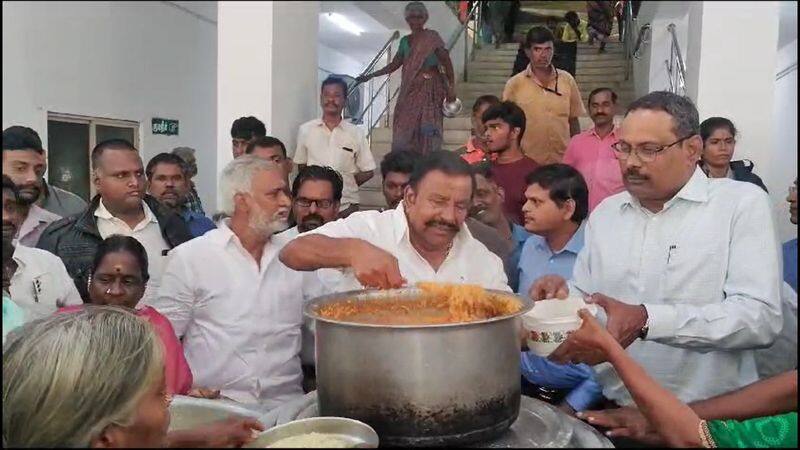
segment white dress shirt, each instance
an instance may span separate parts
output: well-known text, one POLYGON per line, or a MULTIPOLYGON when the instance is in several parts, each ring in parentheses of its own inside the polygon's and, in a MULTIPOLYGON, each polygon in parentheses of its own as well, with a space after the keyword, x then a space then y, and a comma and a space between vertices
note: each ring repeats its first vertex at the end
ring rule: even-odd
POLYGON ((339 172, 343 179, 343 189, 340 210, 344 210, 353 204, 359 204, 358 186, 354 177, 356 173, 374 170, 376 165, 364 132, 355 125, 345 120, 341 121, 333 130, 329 129, 321 119, 315 119, 301 125, 298 132, 297 147, 292 157, 293 163, 298 164, 328 166, 339 172))
POLYGON ((33 312, 36 316, 41 317, 55 312, 58 308, 70 305, 79 305, 83 303, 73 280, 69 275, 61 259, 47 251, 20 245, 16 246, 12 256, 18 267, 11 279, 9 289, 11 298, 16 304, 33 312))
POLYGON ((61 217, 34 204, 31 205, 26 218, 21 225, 18 231, 15 245, 21 245, 31 247, 35 247, 41 235, 47 226, 51 223, 61 219, 61 217))
MULTIPOLYGON (((755 185, 726 179, 708 179, 698 167, 689 181, 657 214, 648 211, 626 191, 605 199, 589 216, 583 249, 578 255, 571 285, 586 293, 601 293, 630 304, 645 304, 651 324, 646 340, 637 340, 626 349, 656 380, 686 402, 704 399, 734 390, 757 380, 754 349, 771 345, 782 326, 780 299, 780 257, 768 196, 755 185)), ((596 367, 605 396, 622 404, 632 404, 632 399, 611 367, 606 363, 596 367)))
POLYGON ((269 409, 303 394, 301 385, 302 377, 299 355, 301 342, 302 306, 296 299, 301 289, 302 275, 285 267, 276 256, 287 240, 283 235, 275 235, 266 245, 259 265, 228 226, 229 219, 218 222, 218 228, 173 249, 164 274, 158 298, 148 303, 170 320, 178 337, 182 338, 185 356, 193 374, 195 387, 220 389, 222 395, 238 402, 257 403, 269 409))
MULTIPOLYGON (((304 316, 302 328, 302 342, 300 356, 302 365, 315 365, 315 322, 314 320, 304 316)), ((317 271, 302 272, 302 296, 303 308, 308 303, 315 298, 323 295, 333 293, 325 289, 317 275, 318 270, 317 271)), ((301 234, 296 226, 281 233, 281 237, 285 238, 287 242, 301 234)), ((291 269, 285 269, 291 271, 291 269)))
POLYGON ((113 216, 107 209, 101 199, 95 213, 98 231, 103 239, 115 234, 133 237, 141 243, 146 251, 148 259, 148 270, 150 276, 143 299, 153 299, 157 294, 165 264, 170 247, 164 239, 157 219, 146 203, 142 202, 144 217, 142 221, 132 228, 122 220, 113 216))
POLYGON ((773 344, 770 348, 756 350, 755 355, 759 378, 765 379, 797 368, 798 354, 797 355, 798 323, 797 311, 798 305, 797 294, 788 283, 783 282, 781 292, 781 301, 783 316, 783 323, 781 331, 773 344))
MULTIPOLYGON (((455 237, 451 249, 445 260, 437 271, 418 253, 409 240, 408 223, 402 201, 397 208, 383 212, 371 211, 363 211, 352 214, 346 218, 330 222, 305 234, 320 234, 335 238, 357 238, 362 239, 392 254, 397 258, 402 276, 411 284, 421 281, 431 281, 474 284, 480 285, 487 289, 510 291, 501 259, 491 252, 481 243, 472 237, 467 227, 463 225, 455 237)), ((353 274, 351 269, 319 269, 318 275, 325 288, 334 293, 363 288, 353 274)))

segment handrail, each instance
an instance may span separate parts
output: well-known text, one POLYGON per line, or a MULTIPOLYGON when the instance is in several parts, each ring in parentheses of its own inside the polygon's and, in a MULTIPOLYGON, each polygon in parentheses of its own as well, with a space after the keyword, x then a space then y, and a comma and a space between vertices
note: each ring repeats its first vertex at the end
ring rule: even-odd
POLYGON ((776 74, 776 81, 781 79, 790 73, 795 70, 797 70, 797 61, 789 66, 783 69, 776 74))
POLYGON ((454 33, 450 40, 449 44, 447 46, 447 50, 450 51, 452 50, 463 32, 469 27, 470 18, 475 14, 477 8, 479 8, 481 3, 480 1, 476 1, 473 5, 472 9, 468 13, 464 22, 454 33))
POLYGON ((638 35, 637 40, 632 53, 633 58, 637 59, 641 58, 642 45, 646 44, 650 42, 649 38, 651 34, 651 24, 647 23, 640 28, 638 35))
POLYGON ((671 41, 670 58, 666 61, 669 83, 671 92, 681 95, 685 95, 686 89, 686 68, 681 54, 677 35, 675 29, 676 27, 674 23, 670 23, 667 28, 671 36, 671 41))
POLYGON ((469 57, 469 48, 468 41, 469 37, 467 32, 465 31, 469 29, 470 19, 473 19, 473 47, 478 41, 480 27, 480 14, 482 3, 481 1, 475 1, 471 9, 467 14, 463 23, 456 31, 447 46, 448 53, 455 47, 455 46, 462 34, 464 35, 464 58, 462 72, 462 78, 465 83, 468 80, 467 65, 469 57))
MULTIPOLYGON (((391 46, 392 42, 399 38, 400 34, 399 30, 395 30, 387 41, 378 52, 376 55, 366 67, 359 75, 364 75, 372 71, 375 65, 378 61, 389 48, 391 46)), ((352 93, 358 85, 353 85, 348 92, 348 94, 352 93)))
MULTIPOLYGON (((374 90, 373 78, 369 80, 370 98, 359 116, 353 122, 360 123, 367 115, 367 138, 370 139, 372 132, 381 119, 385 119, 388 127, 388 117, 387 112, 391 103, 398 94, 401 87, 397 86, 392 92, 390 78, 392 74, 387 74, 382 83, 374 90), (372 108, 378 97, 385 94, 387 100, 375 118, 372 108)), ((464 33, 465 45, 465 53, 463 73, 464 78, 466 82, 468 55, 468 34, 464 31, 471 28, 469 21, 473 20, 473 44, 477 43, 480 27, 480 21, 481 1, 476 1, 468 13, 464 22, 455 32, 446 48, 451 52, 460 37, 464 33)), ((395 31, 378 53, 360 75, 364 75, 371 72, 376 64, 386 52, 391 52, 391 43, 400 37, 400 31, 395 31)), ((349 95, 358 85, 354 85, 348 91, 349 95)))

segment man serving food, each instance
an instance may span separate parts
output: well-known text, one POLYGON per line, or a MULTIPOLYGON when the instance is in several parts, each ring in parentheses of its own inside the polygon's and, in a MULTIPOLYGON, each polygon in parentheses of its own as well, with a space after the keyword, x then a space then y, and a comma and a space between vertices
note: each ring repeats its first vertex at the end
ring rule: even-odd
POLYGON ((455 154, 445 151, 435 151, 424 157, 416 166, 411 176, 402 201, 397 208, 382 212, 364 211, 324 225, 293 240, 280 253, 279 258, 288 267, 295 270, 340 269, 319 271, 320 279, 333 291, 342 291, 362 288, 397 288, 420 281, 430 281, 477 284, 485 288, 510 291, 501 260, 473 237, 464 225, 475 189, 475 180, 469 165, 455 154))

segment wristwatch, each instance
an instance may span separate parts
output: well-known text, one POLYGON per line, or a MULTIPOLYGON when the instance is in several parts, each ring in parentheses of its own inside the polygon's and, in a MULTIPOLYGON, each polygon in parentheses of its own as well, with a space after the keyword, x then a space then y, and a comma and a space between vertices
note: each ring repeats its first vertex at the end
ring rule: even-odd
POLYGON ((649 330, 650 324, 650 317, 645 306, 641 305, 644 310, 646 317, 646 321, 644 325, 641 329, 640 331, 639 338, 643 340, 646 339, 649 330))

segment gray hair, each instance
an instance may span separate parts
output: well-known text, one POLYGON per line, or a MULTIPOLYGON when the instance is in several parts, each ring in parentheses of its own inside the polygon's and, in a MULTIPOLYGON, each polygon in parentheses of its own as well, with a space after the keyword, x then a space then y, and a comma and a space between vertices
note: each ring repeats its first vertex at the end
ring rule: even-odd
POLYGON ((232 216, 235 208, 235 203, 234 198, 236 194, 252 192, 252 181, 256 173, 263 170, 280 170, 280 166, 262 158, 257 157, 253 155, 243 155, 230 162, 223 170, 220 179, 219 192, 220 190, 220 211, 228 216, 232 216))
POLYGON ((672 116, 674 125, 673 128, 673 133, 680 138, 696 135, 700 133, 699 114, 696 107, 688 97, 682 96, 666 91, 654 91, 636 100, 629 105, 626 112, 626 116, 632 112, 639 109, 662 111, 672 116))
POLYGON ((31 322, 16 330, 3 347, 3 414, 2 423, 3 447, 89 447, 108 425, 130 426, 135 419, 139 403, 143 397, 164 375, 163 357, 160 343, 151 325, 131 312, 113 306, 86 306, 77 312, 59 313, 31 322))
POLYGON ((406 19, 411 12, 419 12, 423 14, 427 17, 429 16, 428 11, 426 7, 423 2, 419 1, 412 1, 405 6, 404 16, 406 19))
POLYGON ((195 159, 195 155, 196 151, 194 148, 188 147, 176 147, 170 152, 180 157, 185 160, 191 159, 195 159))

